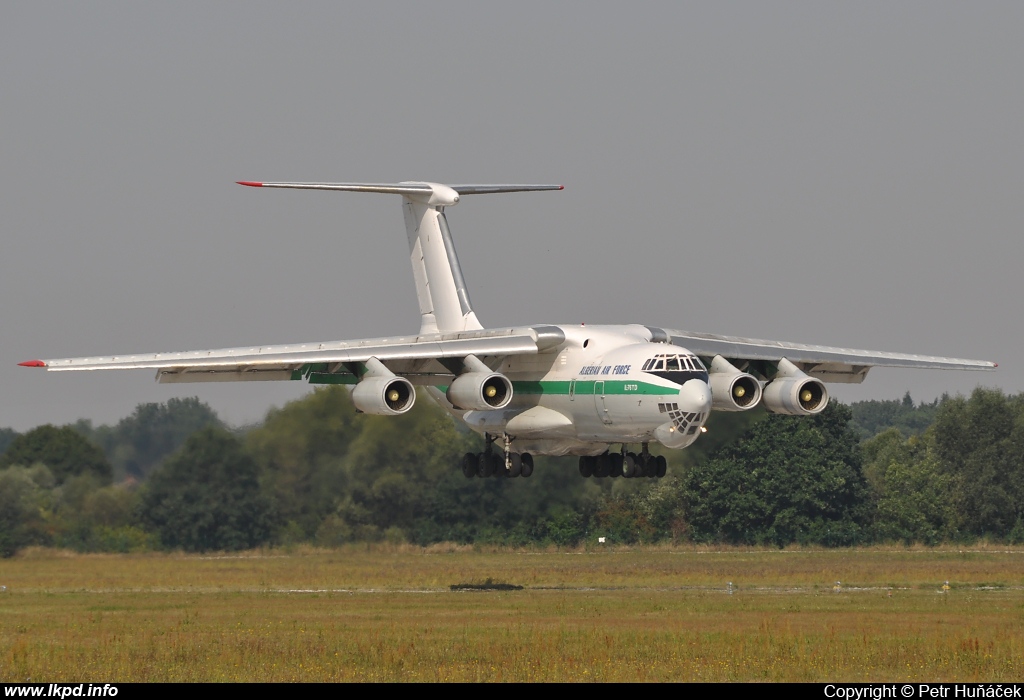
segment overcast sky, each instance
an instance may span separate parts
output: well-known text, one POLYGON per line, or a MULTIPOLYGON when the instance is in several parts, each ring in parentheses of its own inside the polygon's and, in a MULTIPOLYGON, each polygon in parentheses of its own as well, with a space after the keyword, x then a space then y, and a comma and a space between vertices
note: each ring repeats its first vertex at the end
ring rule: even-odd
POLYGON ((0 425, 23 430, 45 422, 115 422, 141 403, 197 394, 233 424, 257 421, 268 408, 310 391, 303 383, 158 386, 151 371, 56 374, 16 367, 19 360, 397 335, 418 330, 418 312, 398 197, 242 188, 234 180, 506 182, 562 183, 565 191, 467 198, 448 215, 475 309, 485 326, 537 323, 640 323, 697 331, 998 361, 995 374, 875 369, 861 387, 831 387, 840 400, 968 393, 979 384, 1024 391, 1021 312, 1024 217, 1024 3, 659 3, 17 2, 6 2, 0 27, 0 425))

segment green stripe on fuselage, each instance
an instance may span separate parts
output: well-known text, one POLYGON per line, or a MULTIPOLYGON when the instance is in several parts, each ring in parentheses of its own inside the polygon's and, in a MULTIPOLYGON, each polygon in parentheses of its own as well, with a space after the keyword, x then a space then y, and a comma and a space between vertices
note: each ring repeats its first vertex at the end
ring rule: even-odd
MULTIPOLYGON (((674 387, 666 387, 645 382, 616 381, 604 380, 605 386, 602 395, 679 395, 679 389, 674 387)), ((569 395, 569 381, 513 381, 513 392, 517 395, 569 395)), ((596 382, 592 381, 577 381, 573 390, 573 395, 593 395, 596 382)), ((434 388, 447 393, 448 385, 439 385, 434 388)))
MULTIPOLYGON (((599 393, 606 395, 678 395, 679 391, 678 387, 668 387, 641 381, 619 380, 603 380, 604 388, 599 393)), ((570 395, 570 381, 541 381, 513 381, 513 389, 516 394, 529 395, 570 395)), ((595 384, 602 383, 591 380, 581 381, 577 380, 573 389, 573 395, 591 395, 595 393, 595 384)))
MULTIPOLYGON (((667 387, 643 381, 617 380, 604 380, 602 395, 678 395, 679 391, 678 387, 667 387)), ((306 378, 310 384, 353 385, 358 383, 359 378, 349 373, 330 373, 323 371, 327 366, 307 365, 293 372, 292 379, 297 380, 306 378)), ((512 381, 514 394, 527 395, 561 395, 566 396, 570 394, 570 381, 512 381)), ((577 380, 572 390, 573 395, 594 395, 597 381, 591 380, 581 381, 577 380)), ((443 392, 447 391, 448 385, 438 385, 437 388, 443 392)))

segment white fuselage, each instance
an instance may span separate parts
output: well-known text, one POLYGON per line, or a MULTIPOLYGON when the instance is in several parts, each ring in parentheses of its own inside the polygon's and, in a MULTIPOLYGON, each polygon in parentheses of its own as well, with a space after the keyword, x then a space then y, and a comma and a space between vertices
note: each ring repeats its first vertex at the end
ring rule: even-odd
POLYGON ((652 341, 651 331, 640 325, 607 326, 559 326, 566 340, 550 353, 506 357, 494 370, 511 379, 514 390, 511 402, 502 410, 458 411, 445 399, 442 388, 433 388, 430 395, 479 434, 506 435, 514 438, 512 451, 556 455, 597 455, 608 449, 610 444, 659 442, 670 448, 684 448, 696 440, 712 406, 707 369, 687 349, 652 341))

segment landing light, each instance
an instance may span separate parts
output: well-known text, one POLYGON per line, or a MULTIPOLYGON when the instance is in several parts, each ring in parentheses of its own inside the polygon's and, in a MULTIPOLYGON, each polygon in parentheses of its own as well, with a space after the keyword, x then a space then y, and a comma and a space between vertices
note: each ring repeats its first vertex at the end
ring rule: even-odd
POLYGON ((701 426, 700 431, 702 433, 707 433, 707 429, 705 426, 701 426))

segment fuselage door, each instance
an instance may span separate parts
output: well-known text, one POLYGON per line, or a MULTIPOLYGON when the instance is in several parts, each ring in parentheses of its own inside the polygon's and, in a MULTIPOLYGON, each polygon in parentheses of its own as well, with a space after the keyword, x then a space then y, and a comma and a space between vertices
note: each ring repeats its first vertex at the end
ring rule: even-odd
POLYGON ((568 395, 570 401, 574 401, 576 386, 576 380, 573 379, 569 381, 568 395))
POLYGON ((604 424, 610 425, 612 422, 606 403, 605 388, 605 381, 595 381, 594 386, 594 394, 595 406, 598 415, 604 424))

